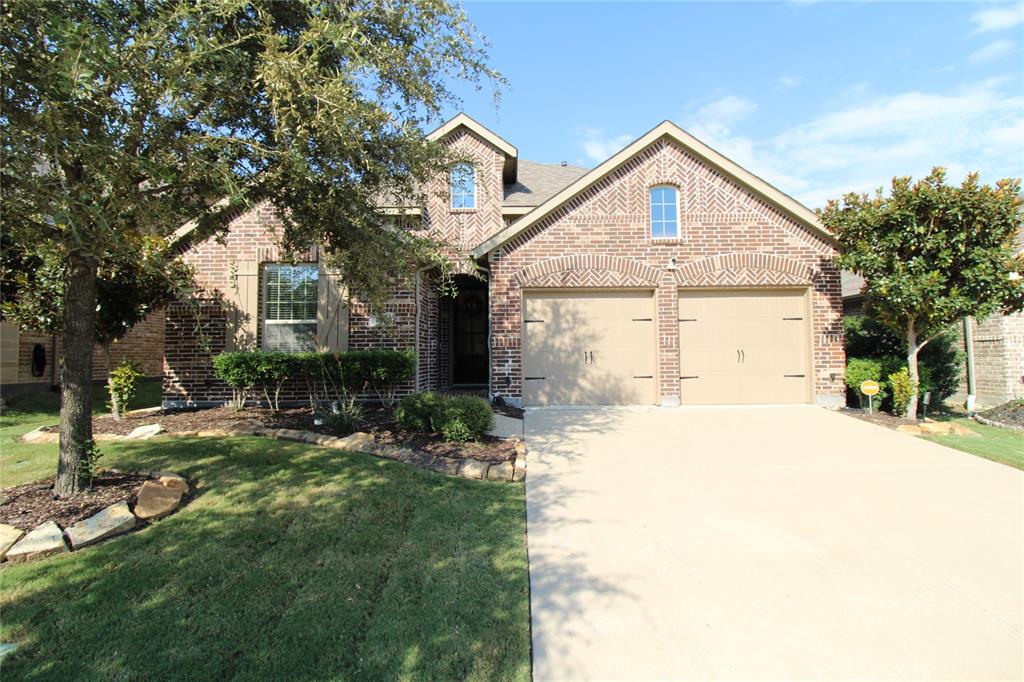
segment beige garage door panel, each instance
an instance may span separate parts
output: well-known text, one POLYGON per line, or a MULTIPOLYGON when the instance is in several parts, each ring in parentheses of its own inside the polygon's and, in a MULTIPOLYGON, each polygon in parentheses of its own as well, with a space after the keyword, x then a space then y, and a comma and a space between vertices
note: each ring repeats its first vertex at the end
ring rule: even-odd
POLYGON ((740 290, 736 291, 681 291, 679 298, 679 316, 681 401, 685 404, 724 404, 801 403, 809 400, 809 371, 806 296, 803 290, 740 290))
POLYGON ((653 295, 646 291, 583 291, 579 292, 534 292, 525 294, 523 334, 524 405, 582 405, 649 404, 655 401, 656 347, 653 295))

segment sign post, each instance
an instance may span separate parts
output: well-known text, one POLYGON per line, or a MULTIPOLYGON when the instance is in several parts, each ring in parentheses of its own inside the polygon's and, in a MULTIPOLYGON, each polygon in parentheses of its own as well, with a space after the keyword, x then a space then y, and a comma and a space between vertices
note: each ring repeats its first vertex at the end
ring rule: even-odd
POLYGON ((872 396, 876 395, 880 389, 878 382, 871 380, 865 380, 860 386, 861 393, 869 397, 869 414, 873 414, 872 396))

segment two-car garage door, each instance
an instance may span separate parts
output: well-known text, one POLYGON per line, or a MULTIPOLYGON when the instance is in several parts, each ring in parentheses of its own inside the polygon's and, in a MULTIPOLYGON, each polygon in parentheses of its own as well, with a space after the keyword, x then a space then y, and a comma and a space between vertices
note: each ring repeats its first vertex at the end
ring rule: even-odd
MULTIPOLYGON (((577 291, 527 292, 524 297, 523 342, 523 396, 525 405, 576 405, 651 404, 657 402, 657 322, 653 291, 581 290, 577 291)), ((678 312, 681 401, 685 404, 799 403, 809 401, 808 330, 804 290, 682 290, 679 295, 678 312)))

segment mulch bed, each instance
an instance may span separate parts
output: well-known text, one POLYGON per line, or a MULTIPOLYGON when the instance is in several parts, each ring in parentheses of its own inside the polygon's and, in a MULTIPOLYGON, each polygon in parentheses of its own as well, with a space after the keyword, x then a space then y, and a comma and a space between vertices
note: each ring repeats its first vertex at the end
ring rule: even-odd
POLYGON ((1024 400, 1013 400, 979 414, 986 419, 1014 426, 1024 427, 1024 400))
POLYGON ((0 522, 28 531, 49 520, 54 520, 63 528, 89 517, 122 500, 128 500, 130 505, 134 503, 137 492, 147 477, 136 473, 123 473, 101 472, 94 481, 92 490, 79 493, 68 499, 54 499, 53 494, 53 479, 32 482, 0 491, 0 522))
MULTIPOLYGON (((108 415, 93 417, 93 433, 127 434, 139 426, 158 423, 169 433, 191 432, 212 429, 224 429, 245 420, 258 420, 268 428, 304 430, 328 434, 332 433, 328 427, 315 424, 311 407, 283 408, 277 412, 264 408, 248 407, 240 411, 227 407, 190 410, 161 411, 129 414, 121 422, 108 415)), ((460 459, 471 458, 494 463, 514 460, 516 455, 512 441, 486 436, 480 442, 458 443, 447 442, 439 435, 408 432, 399 428, 391 410, 381 407, 365 406, 359 429, 373 434, 378 442, 415 448, 433 455, 460 459)), ((503 407, 501 411, 509 416, 518 408, 503 407)), ((56 426, 47 430, 56 431, 56 426)))
POLYGON ((913 425, 919 423, 915 420, 896 416, 876 410, 871 414, 856 408, 845 407, 840 410, 840 413, 889 428, 895 428, 901 425, 913 425))

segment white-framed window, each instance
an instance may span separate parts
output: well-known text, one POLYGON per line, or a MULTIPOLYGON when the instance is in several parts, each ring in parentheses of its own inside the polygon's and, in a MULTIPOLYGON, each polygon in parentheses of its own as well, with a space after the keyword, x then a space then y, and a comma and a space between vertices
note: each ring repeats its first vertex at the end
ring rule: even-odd
POLYGON ((472 164, 466 163, 459 163, 452 166, 450 174, 451 209, 476 209, 476 181, 475 170, 472 164))
POLYGON ((266 264, 263 270, 264 285, 263 290, 263 335, 262 346, 264 350, 273 351, 296 352, 316 349, 318 294, 318 272, 316 264, 266 264))
POLYGON ((651 237, 655 239, 664 238, 677 238, 679 234, 678 190, 671 186, 658 186, 650 188, 651 237))

